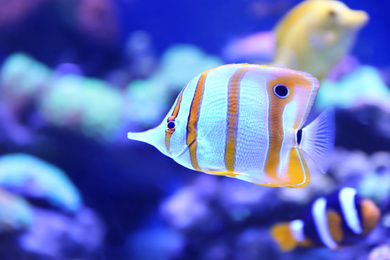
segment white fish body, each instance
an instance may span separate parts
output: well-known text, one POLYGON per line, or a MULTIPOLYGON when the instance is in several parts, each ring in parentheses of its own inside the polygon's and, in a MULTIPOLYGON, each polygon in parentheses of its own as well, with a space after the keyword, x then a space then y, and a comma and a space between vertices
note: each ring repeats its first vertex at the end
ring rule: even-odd
POLYGON ((312 106, 319 87, 318 81, 309 74, 282 68, 244 64, 234 64, 217 67, 204 72, 193 79, 184 87, 170 110, 159 126, 142 133, 128 133, 128 138, 149 143, 166 155, 185 167, 206 173, 233 177, 261 185, 279 187, 305 187, 310 179, 305 157, 309 154, 311 158, 321 171, 327 171, 327 157, 333 148, 334 130, 332 114, 328 112, 323 113, 306 128, 302 130, 304 124, 312 106))

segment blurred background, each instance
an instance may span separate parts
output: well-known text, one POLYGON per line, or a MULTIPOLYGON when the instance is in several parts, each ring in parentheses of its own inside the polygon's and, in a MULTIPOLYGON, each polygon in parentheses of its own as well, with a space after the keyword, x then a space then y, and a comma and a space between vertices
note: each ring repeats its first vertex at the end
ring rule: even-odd
POLYGON ((321 80, 322 85, 309 121, 326 107, 335 107, 337 128, 335 153, 328 174, 313 173, 310 185, 303 189, 268 188, 224 177, 213 176, 188 170, 148 145, 126 139, 127 131, 143 131, 160 123, 184 85, 204 70, 227 63, 238 62, 272 63, 275 46, 272 29, 300 0, 200 0, 196 1, 82 0, 0 0, 0 259, 220 259, 390 259, 389 229, 390 225, 390 67, 388 1, 342 1, 352 10, 365 10, 370 20, 354 31, 353 43, 321 80), (355 187, 362 196, 372 199, 382 211, 382 217, 374 231, 359 243, 333 251, 324 247, 300 248, 288 253, 281 252, 268 234, 270 227, 277 222, 297 219, 306 205, 319 196, 324 196, 344 186, 355 187), (387 258, 378 258, 378 249, 383 253, 387 258), (244 38, 251 42, 241 48, 244 38), (261 40, 255 37, 259 32, 263 32, 261 40))

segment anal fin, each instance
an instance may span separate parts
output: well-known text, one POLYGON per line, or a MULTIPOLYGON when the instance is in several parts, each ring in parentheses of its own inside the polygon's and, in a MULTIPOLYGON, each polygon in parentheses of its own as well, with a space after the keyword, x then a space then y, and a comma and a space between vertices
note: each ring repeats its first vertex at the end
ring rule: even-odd
POLYGON ((304 157, 300 149, 295 147, 290 150, 289 162, 287 167, 285 171, 286 171, 286 180, 287 184, 283 187, 292 188, 302 188, 308 185, 310 181, 310 175, 308 167, 304 157))
POLYGON ((227 176, 233 178, 234 178, 239 175, 241 175, 240 173, 225 171, 208 170, 201 170, 202 172, 213 175, 223 176, 227 176))
POLYGON ((281 174, 274 173, 270 174, 268 173, 269 176, 276 176, 269 179, 269 183, 261 184, 260 185, 272 187, 298 188, 302 188, 308 185, 310 181, 310 176, 308 167, 304 157, 302 153, 299 148, 295 147, 290 150, 288 162, 284 168, 282 169, 281 174))

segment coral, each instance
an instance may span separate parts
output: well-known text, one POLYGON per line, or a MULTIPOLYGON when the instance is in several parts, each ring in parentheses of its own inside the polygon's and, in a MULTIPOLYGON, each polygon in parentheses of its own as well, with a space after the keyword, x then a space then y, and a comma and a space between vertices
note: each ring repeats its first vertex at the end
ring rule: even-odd
POLYGON ((20 236, 19 241, 19 247, 13 250, 22 251, 25 257, 33 255, 40 257, 31 259, 98 259, 100 252, 105 230, 102 222, 94 212, 86 208, 82 208, 72 217, 54 211, 35 208, 33 212, 34 214, 34 223, 29 230, 20 236))
POLYGON ((113 140, 116 132, 124 121, 124 101, 121 91, 100 80, 81 76, 80 68, 72 64, 62 64, 54 72, 40 63, 23 54, 14 54, 7 59, 2 67, 0 77, 1 104, 4 108, 0 114, 4 119, 4 129, 7 135, 18 143, 26 143, 31 136, 31 129, 27 129, 20 121, 21 115, 25 109, 32 106, 37 108, 39 116, 34 119, 43 118, 41 124, 49 123, 61 127, 65 127, 78 130, 87 136, 95 138, 102 138, 109 141, 113 140))
POLYGON ((0 186, 7 190, 0 189, 0 231, 1 235, 0 259, 14 259, 13 257, 20 259, 72 259, 76 258, 85 259, 96 259, 100 254, 105 228, 99 217, 91 210, 82 206, 81 198, 77 190, 63 172, 58 168, 32 156, 24 154, 10 154, 0 157, 0 186), (37 200, 43 200, 49 203, 53 207, 48 207, 37 200), (31 202, 29 203, 19 195, 23 196, 31 202))
POLYGON ((27 56, 21 53, 17 53, 8 57, 1 68, 0 77, 1 91, 3 100, 8 99, 14 99, 18 98, 19 102, 21 97, 28 97, 32 98, 40 92, 41 88, 50 83, 52 72, 49 68, 27 56))
POLYGON ((39 98, 41 93, 45 91, 51 81, 52 73, 50 69, 27 56, 23 54, 14 54, 6 59, 0 71, 0 120, 3 122, 1 127, 2 133, 1 135, 6 139, 12 140, 14 143, 21 144, 31 143, 33 135, 30 127, 25 123, 29 120, 23 120, 21 116, 25 115, 27 109, 31 107, 39 98))
POLYGON ((228 43, 222 50, 222 56, 226 62, 250 62, 258 63, 262 64, 271 62, 273 58, 275 50, 275 37, 273 31, 265 31, 261 32, 255 33, 245 37, 237 39, 228 43))
POLYGON ((111 140, 115 132, 123 119, 122 115, 124 108, 123 99, 119 90, 111 87, 104 82, 96 79, 86 78, 70 74, 58 78, 52 85, 49 92, 42 97, 40 107, 42 113, 47 120, 57 126, 65 126, 78 129, 87 136, 96 137, 100 137, 111 140))
POLYGON ((17 142, 24 143, 32 133, 26 133, 18 118, 24 108, 32 104, 37 107, 39 113, 47 123, 76 130, 89 137, 98 138, 108 141, 113 141, 121 127, 127 124, 144 127, 152 125, 158 122, 170 104, 172 96, 187 83, 187 81, 202 71, 222 64, 221 60, 215 56, 208 56, 195 46, 187 45, 176 45, 167 50, 163 56, 159 68, 146 79, 133 80, 123 92, 104 81, 92 78, 83 77, 81 70, 77 65, 69 64, 61 64, 55 72, 40 63, 23 54, 14 54, 7 59, 2 68, 0 76, 2 99, 5 105, 7 113, 3 112, 9 135, 17 142), (22 133, 15 137, 15 132, 22 133))
POLYGON ((32 209, 27 201, 21 197, 12 194, 3 189, 0 189, 0 233, 9 233, 27 229, 31 227, 34 221, 34 218, 32 209))
POLYGON ((212 213, 211 209, 208 205, 210 204, 212 199, 216 196, 219 190, 218 183, 216 179, 209 176, 200 176, 195 179, 192 185, 180 188, 174 195, 164 201, 160 207, 160 213, 165 220, 172 226, 179 229, 187 229, 200 223, 206 220, 212 213))
POLYGON ((389 200, 387 198, 390 194, 390 171, 389 169, 385 172, 380 173, 374 172, 366 173, 358 185, 359 193, 366 197, 371 198, 377 202, 384 202, 389 200))
MULTIPOLYGON (((191 183, 178 189, 175 193, 162 202, 160 209, 160 214, 169 227, 180 232, 185 238, 185 246, 183 250, 183 258, 191 256, 196 258, 209 259, 240 259, 245 251, 245 259, 258 259, 259 255, 268 255, 267 259, 346 259, 350 256, 366 258, 370 247, 379 243, 383 243, 388 235, 384 225, 379 224, 375 230, 362 241, 353 246, 334 251, 326 249, 309 248, 296 250, 290 254, 280 253, 274 244, 269 241, 269 227, 272 223, 300 218, 304 204, 320 196, 325 196, 338 188, 348 186, 357 188, 360 195, 374 200, 381 209, 386 209, 390 204, 389 196, 390 192, 390 152, 376 152, 371 155, 359 150, 351 151, 338 147, 331 159, 331 167, 326 175, 316 171, 311 174, 312 180, 309 186, 303 189, 278 189, 268 188, 262 189, 255 185, 230 179, 206 175, 197 176, 191 183)), ((388 226, 389 221, 384 219, 388 226)))
MULTIPOLYGON (((221 179, 213 176, 205 175, 200 175, 189 185, 181 188, 173 195, 164 201, 160 208, 160 213, 164 220, 171 226, 187 232, 201 227, 207 233, 214 233, 228 223, 244 223, 250 219, 256 218, 261 219, 265 217, 266 208, 270 207, 269 203, 260 208, 257 206, 270 197, 275 197, 276 189, 260 189, 255 185, 241 181, 225 178, 221 179)), ((278 208, 278 205, 273 206, 278 208)))
MULTIPOLYGON (((54 72, 45 66, 23 54, 16 54, 8 58, 2 68, 0 76, 1 90, 7 108, 14 108, 3 116, 8 118, 5 122, 15 122, 8 127, 10 135, 14 132, 22 132, 23 127, 17 122, 22 109, 33 103, 47 123, 80 131, 87 136, 111 141, 116 138, 116 134, 123 125, 130 124, 143 127, 152 125, 160 120, 170 104, 172 96, 180 89, 195 75, 205 70, 222 64, 218 57, 205 55, 200 49, 190 45, 178 45, 168 49, 163 56, 159 68, 147 79, 134 80, 129 84, 124 93, 101 80, 82 76, 79 66, 68 64, 63 64, 54 72), (18 128, 22 130, 13 131, 18 128)), ((16 135, 13 140, 19 139, 16 135)))
POLYGON ((177 228, 183 229, 195 223, 205 219, 208 215, 209 211, 207 207, 207 203, 197 196, 198 194, 194 192, 192 187, 185 187, 176 192, 175 196, 166 201, 161 207, 162 214, 163 214, 167 221, 177 228))
POLYGON ((388 101, 390 98, 390 90, 385 84, 378 70, 371 66, 364 65, 359 67, 354 71, 346 75, 336 82, 325 80, 321 83, 321 87, 318 93, 315 104, 317 108, 322 109, 331 106, 335 106, 341 108, 348 108, 366 105, 373 105, 381 107, 384 111, 390 111, 390 104, 388 101))
POLYGON ((75 212, 82 206, 82 200, 78 191, 68 178, 64 172, 58 168, 33 156, 25 154, 8 154, 0 157, 0 186, 1 186, 27 197, 43 199, 46 200, 54 206, 70 212, 75 212))
POLYGON ((332 82, 338 81, 344 76, 347 74, 351 73, 357 69, 361 64, 358 59, 354 56, 350 54, 347 54, 331 69, 326 78, 327 81, 334 81, 332 82))
POLYGON ((341 148, 337 148, 332 158, 331 166, 329 170, 329 174, 338 187, 345 186, 356 187, 360 195, 372 199, 378 204, 385 206, 390 205, 390 201, 388 198, 390 194, 390 152, 378 151, 370 155, 360 150, 349 151, 341 148))
POLYGON ((133 124, 143 127, 147 127, 154 126, 160 122, 164 115, 171 105, 172 97, 177 95, 179 91, 183 88, 185 84, 195 76, 203 71, 217 66, 222 65, 222 61, 216 56, 207 55, 198 48, 192 45, 175 45, 166 50, 163 54, 159 68, 147 79, 135 80, 129 84, 125 91, 126 103, 126 118, 133 124))
POLYGON ((135 80, 129 84, 125 91, 126 107, 125 111, 126 117, 129 121, 129 122, 142 127, 150 127, 155 125, 161 121, 164 114, 170 105, 169 102, 171 93, 169 90, 169 86, 165 78, 158 75, 153 75, 147 79, 135 80))
POLYGON ((390 246, 387 242, 387 244, 383 244, 376 247, 372 249, 367 259, 368 260, 389 260, 390 258, 390 246))
POLYGON ((181 90, 185 84, 195 76, 199 74, 208 69, 213 68, 219 66, 223 64, 220 58, 216 57, 218 56, 207 55, 201 50, 197 47, 192 45, 178 45, 173 46, 166 50, 161 59, 160 70, 156 72, 160 74, 165 78, 167 83, 172 86, 177 90, 181 90))

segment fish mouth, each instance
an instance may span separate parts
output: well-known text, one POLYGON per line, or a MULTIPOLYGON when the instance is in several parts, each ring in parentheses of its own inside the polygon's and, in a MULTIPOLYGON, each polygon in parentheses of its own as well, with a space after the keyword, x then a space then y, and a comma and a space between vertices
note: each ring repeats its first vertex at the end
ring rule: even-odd
POLYGON ((350 28, 359 29, 365 25, 369 21, 369 17, 367 13, 363 11, 355 11, 349 15, 344 23, 347 28, 350 28))

